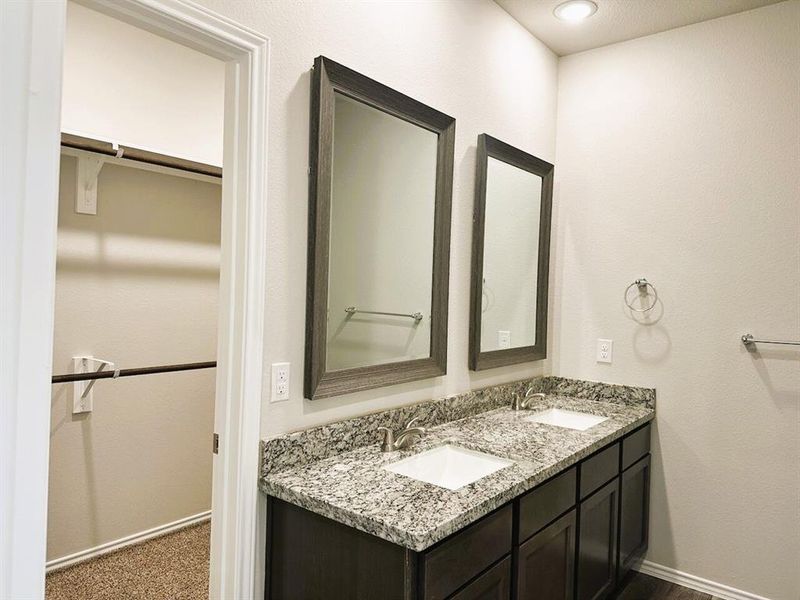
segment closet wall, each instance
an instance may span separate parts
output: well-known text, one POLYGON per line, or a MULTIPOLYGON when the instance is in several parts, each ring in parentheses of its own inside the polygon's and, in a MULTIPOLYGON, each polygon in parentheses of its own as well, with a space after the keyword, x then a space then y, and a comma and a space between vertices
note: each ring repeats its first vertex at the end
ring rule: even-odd
MULTIPOLYGON (((74 213, 76 158, 63 156, 61 168, 53 373, 70 373, 72 356, 87 354, 114 361, 122 368, 215 360, 216 351, 221 185, 107 163, 99 176, 97 216, 74 213)), ((209 510, 211 499, 211 448, 215 375, 214 369, 98 381, 94 387, 94 412, 83 415, 72 415, 72 384, 53 385, 47 559, 53 560, 209 510)), ((69 2, 64 78, 63 129, 105 140, 114 141, 208 163, 221 164, 224 64, 69 2)))
MULTIPOLYGON (((70 373, 72 356, 86 354, 113 361, 122 368, 213 360, 216 355, 217 298, 219 271, 220 185, 107 164, 100 173, 97 216, 74 213, 76 159, 62 158, 59 212, 53 369, 55 373, 70 373)), ((48 528, 48 561, 209 510, 215 374, 214 369, 97 381, 93 388, 94 412, 72 415, 72 384, 53 385, 48 528)))
POLYGON ((72 2, 68 2, 62 102, 62 131, 220 166, 222 162, 225 63, 72 2))

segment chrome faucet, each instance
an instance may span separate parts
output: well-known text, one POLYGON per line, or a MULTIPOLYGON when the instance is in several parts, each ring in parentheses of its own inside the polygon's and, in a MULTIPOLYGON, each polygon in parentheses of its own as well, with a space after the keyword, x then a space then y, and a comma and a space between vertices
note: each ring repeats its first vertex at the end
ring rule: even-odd
POLYGON ((518 395, 513 398, 511 407, 513 411, 517 411, 530 408, 530 406, 534 399, 542 400, 547 396, 543 393, 533 393, 533 387, 529 387, 526 392, 523 399, 520 399, 518 395))
POLYGON ((408 422, 405 428, 395 436, 394 432, 390 429, 386 427, 378 427, 378 431, 383 431, 384 435, 381 447, 382 452, 388 452, 408 448, 412 446, 424 435, 425 431, 424 427, 411 427, 419 418, 415 418, 408 422))

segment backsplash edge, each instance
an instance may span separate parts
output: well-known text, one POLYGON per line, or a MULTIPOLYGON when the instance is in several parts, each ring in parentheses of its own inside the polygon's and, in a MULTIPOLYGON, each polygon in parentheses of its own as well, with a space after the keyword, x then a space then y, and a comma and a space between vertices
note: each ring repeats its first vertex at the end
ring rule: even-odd
POLYGON ((281 435, 260 442, 260 472, 261 478, 274 471, 297 467, 380 441, 380 436, 376 429, 381 426, 397 430, 403 427, 414 417, 419 417, 418 425, 432 427, 498 408, 509 403, 510 394, 524 394, 528 387, 547 394, 626 404, 641 404, 655 408, 656 389, 564 378, 556 376, 538 376, 531 378, 491 386, 446 397, 433 399, 358 416, 281 435))

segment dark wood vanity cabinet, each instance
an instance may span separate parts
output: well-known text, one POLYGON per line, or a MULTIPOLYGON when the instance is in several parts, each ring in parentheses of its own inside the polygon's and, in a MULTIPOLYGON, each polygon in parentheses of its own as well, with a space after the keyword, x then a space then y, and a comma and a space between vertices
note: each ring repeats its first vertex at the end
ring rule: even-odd
POLYGON ((649 442, 650 424, 646 425, 594 454, 422 552, 415 552, 272 497, 268 499, 266 599, 279 600, 354 599, 365 600, 602 600, 610 596, 620 580, 647 548, 648 532, 650 468, 649 442))
POLYGON ((510 598, 511 588, 511 557, 508 556, 453 596, 450 598, 453 600, 506 600, 510 598))
POLYGON ((581 502, 579 512, 579 525, 576 596, 577 600, 599 600, 607 597, 616 585, 617 557, 617 542, 619 515, 619 478, 616 477, 599 490, 581 502))
MULTIPOLYGON (((418 558, 418 576, 420 587, 420 597, 426 600, 446 600, 457 590, 493 564, 509 555, 512 550, 513 511, 512 504, 508 504, 421 553, 418 558)), ((464 596, 477 598, 483 596, 464 596)))
POLYGON ((268 503, 267 528, 267 568, 265 586, 265 598, 293 600, 347 598, 371 600, 406 600, 414 597, 407 594, 409 583, 415 579, 415 553, 377 537, 339 523, 292 504, 270 497, 268 503))
POLYGON ((576 510, 573 509, 519 546, 517 554, 516 586, 517 598, 534 598, 538 600, 573 600, 574 568, 576 536, 576 510))
POLYGON ((620 505, 619 564, 619 580, 623 578, 631 568, 633 564, 647 550, 649 523, 650 471, 650 455, 648 454, 623 472, 621 476, 620 489, 620 505))

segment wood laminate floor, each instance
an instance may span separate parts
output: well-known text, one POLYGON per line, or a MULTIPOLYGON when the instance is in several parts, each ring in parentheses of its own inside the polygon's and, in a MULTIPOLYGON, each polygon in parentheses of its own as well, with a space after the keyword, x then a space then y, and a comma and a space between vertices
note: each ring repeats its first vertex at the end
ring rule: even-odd
POLYGON ((613 600, 721 600, 719 598, 640 573, 635 572, 629 575, 623 587, 613 600))
MULTIPOLYGON (((46 600, 71 600, 164 599, 207 600, 209 543, 209 524, 205 523, 167 535, 49 574, 46 579, 46 600)), ((636 572, 630 574, 614 600, 718 600, 722 599, 636 572)))

